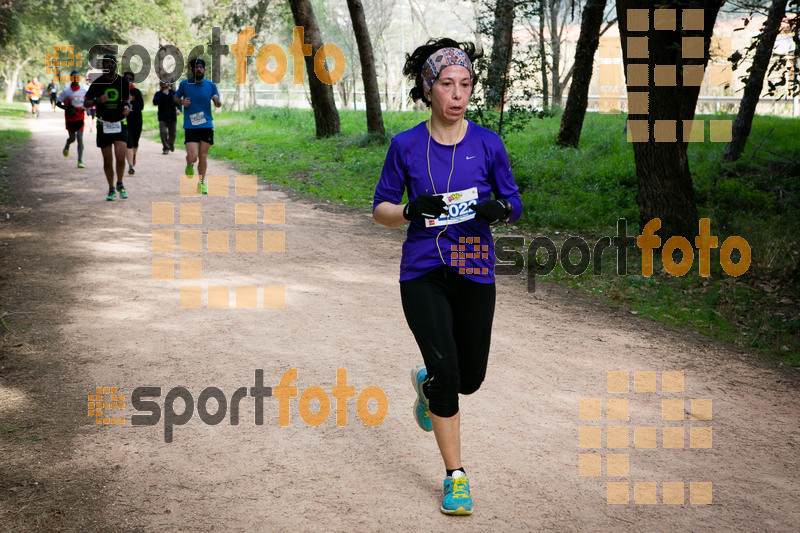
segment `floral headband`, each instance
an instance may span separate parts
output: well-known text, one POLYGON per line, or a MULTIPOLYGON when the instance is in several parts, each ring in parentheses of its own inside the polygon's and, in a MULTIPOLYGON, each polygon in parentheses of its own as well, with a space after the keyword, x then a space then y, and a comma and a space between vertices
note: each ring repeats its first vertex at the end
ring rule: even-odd
POLYGON ((422 70, 422 79, 423 85, 426 90, 430 91, 433 83, 443 69, 452 65, 459 65, 465 67, 469 72, 471 77, 474 76, 472 64, 467 54, 462 49, 450 47, 438 50, 431 55, 426 61, 422 70))

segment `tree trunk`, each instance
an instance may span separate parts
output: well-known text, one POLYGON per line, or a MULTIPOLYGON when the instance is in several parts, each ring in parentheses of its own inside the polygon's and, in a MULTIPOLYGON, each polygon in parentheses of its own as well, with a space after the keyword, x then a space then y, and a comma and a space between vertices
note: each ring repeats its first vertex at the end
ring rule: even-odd
POLYGON ((550 14, 549 12, 550 35, 550 39, 552 58, 551 66, 552 86, 552 106, 561 106, 563 89, 560 80, 560 36, 558 30, 558 16, 560 0, 549 0, 550 14))
POLYGON ((793 72, 793 90, 795 95, 797 95, 799 89, 798 85, 800 82, 800 2, 797 2, 796 7, 793 37, 794 49, 792 58, 793 72))
POLYGON ((367 132, 385 134, 380 101, 380 97, 374 61, 374 57, 365 16, 361 0, 347 0, 348 7, 350 12, 353 28, 358 47, 362 74, 362 79, 365 91, 367 126, 367 132))
POLYGON ((594 55, 597 49, 599 41, 599 34, 602 23, 606 0, 587 0, 582 19, 580 35, 577 45, 573 68, 573 79, 564 111, 556 144, 562 146, 578 147, 583 122, 587 106, 589 86, 592 75, 594 55))
POLYGON ((541 62, 541 70, 543 93, 543 108, 547 108, 549 100, 549 90, 547 70, 547 60, 544 37, 545 19, 545 0, 539 0, 538 10, 539 22, 539 42, 541 62))
POLYGON ((305 57, 305 63, 308 76, 312 107, 314 112, 317 138, 329 137, 340 133, 340 121, 334 98, 332 87, 318 79, 314 72, 314 57, 317 51, 323 44, 317 22, 309 0, 289 0, 290 6, 296 26, 304 27, 304 41, 312 45, 311 55, 305 57))
POLYGON ((14 95, 17 89, 19 78, 19 74, 26 63, 32 59, 29 57, 21 60, 13 67, 11 79, 9 80, 7 85, 6 102, 9 103, 13 102, 14 95))
POLYGON ((473 38, 477 50, 481 52, 483 51, 483 45, 482 34, 480 30, 480 26, 478 22, 481 16, 480 5, 480 0, 472 0, 473 14, 476 25, 473 38))
POLYGON ((785 14, 787 0, 774 0, 766 21, 762 29, 753 62, 749 70, 749 74, 737 116, 732 127, 732 139, 728 144, 723 154, 723 161, 736 161, 741 155, 747 142, 756 108, 761 93, 766 72, 769 66, 776 37, 780 30, 781 22, 785 14))
POLYGON ((486 106, 499 108, 508 87, 508 77, 513 45, 513 35, 514 13, 515 4, 514 0, 497 0, 494 13, 493 38, 492 53, 487 77, 486 96, 486 106))
POLYGON ((682 0, 669 5, 679 13, 675 31, 653 29, 653 11, 649 13, 650 24, 647 31, 632 31, 628 29, 628 9, 641 7, 641 3, 634 0, 617 0, 617 10, 629 101, 637 93, 648 92, 650 111, 646 114, 628 114, 628 131, 632 138, 638 188, 636 200, 639 208, 641 228, 652 219, 660 218, 661 228, 658 232, 662 246, 671 236, 682 236, 693 242, 698 230, 698 219, 692 182, 686 151, 687 143, 683 141, 683 121, 693 119, 700 86, 684 86, 682 76, 684 65, 707 65, 710 42, 716 16, 725 0, 682 0), (681 30, 680 12, 684 9, 703 9, 703 30, 681 30), (677 84, 656 87, 653 78, 654 65, 675 65, 677 84), (682 58, 682 37, 702 37, 702 58, 682 58), (647 37, 648 58, 631 58, 628 43, 628 37, 647 37), (640 67, 647 75, 648 87, 639 86, 631 79, 629 67, 640 67), (674 138, 668 130, 671 124, 674 128, 674 138))
POLYGON ((241 111, 244 109, 243 102, 243 85, 237 83, 234 95, 234 100, 232 105, 232 109, 236 111, 241 111))

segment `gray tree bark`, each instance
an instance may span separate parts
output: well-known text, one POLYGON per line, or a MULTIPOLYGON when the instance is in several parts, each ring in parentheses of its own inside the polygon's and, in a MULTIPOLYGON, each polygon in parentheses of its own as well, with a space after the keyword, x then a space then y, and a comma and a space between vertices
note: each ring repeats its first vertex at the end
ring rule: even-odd
POLYGON ((600 30, 602 23, 606 0, 587 0, 583 13, 580 33, 573 66, 573 78, 564 112, 562 116, 560 128, 556 144, 562 146, 578 147, 579 141, 588 101, 589 84, 592 76, 594 55, 598 47, 600 30))
POLYGON ((723 161, 736 161, 742 154, 750 132, 755 111, 763 86, 765 75, 770 62, 775 41, 785 14, 787 0, 774 0, 761 32, 752 65, 749 70, 749 74, 740 105, 739 111, 732 127, 732 139, 728 144, 723 154, 723 161))
MULTIPOLYGON (((354 32, 358 47, 366 102, 367 128, 368 133, 376 133, 385 134, 380 101, 380 96, 374 61, 374 57, 363 7, 361 0, 347 0, 348 7, 350 12, 354 32)), ((388 89, 387 91, 387 102, 388 100, 388 89)))
POLYGON ((306 42, 311 44, 312 48, 311 55, 305 57, 306 70, 308 75, 312 108, 314 112, 316 131, 316 137, 321 138, 336 135, 341 132, 340 119, 336 107, 332 87, 318 79, 314 72, 314 56, 319 48, 323 45, 318 25, 311 5, 309 0, 289 0, 295 24, 304 28, 304 37, 306 42))

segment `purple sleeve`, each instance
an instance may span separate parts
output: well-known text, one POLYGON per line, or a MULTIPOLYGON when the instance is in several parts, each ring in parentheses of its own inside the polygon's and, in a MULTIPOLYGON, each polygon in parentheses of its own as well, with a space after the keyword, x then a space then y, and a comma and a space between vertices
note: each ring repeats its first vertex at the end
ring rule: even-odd
POLYGON ((519 219, 522 213, 522 205, 519 193, 519 189, 514 180, 506 150, 500 139, 494 148, 490 160, 490 178, 493 194, 496 199, 504 199, 510 202, 512 206, 512 213, 508 221, 509 224, 519 219))
POLYGON ((373 211, 381 203, 385 201, 394 204, 399 204, 402 200, 405 188, 405 172, 402 160, 400 148, 397 141, 393 139, 387 152, 380 179, 376 187, 373 202, 373 211))

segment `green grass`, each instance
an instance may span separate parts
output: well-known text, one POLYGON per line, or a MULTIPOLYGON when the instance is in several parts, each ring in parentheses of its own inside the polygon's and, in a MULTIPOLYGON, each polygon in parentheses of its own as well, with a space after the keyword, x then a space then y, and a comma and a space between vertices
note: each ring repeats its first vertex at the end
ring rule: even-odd
POLYGON ((31 134, 23 122, 30 114, 29 105, 17 103, 0 103, 0 205, 10 203, 11 199, 6 181, 9 174, 8 167, 9 162, 24 146, 31 134))
MULTIPOLYGON (((254 174, 273 183, 291 187, 299 192, 335 202, 367 208, 371 206, 376 180, 379 175, 391 136, 426 119, 426 113, 388 113, 383 116, 387 134, 386 138, 366 135, 365 114, 352 111, 340 111, 343 134, 334 138, 315 140, 314 116, 311 111, 270 108, 258 108, 251 112, 230 112, 217 114, 214 119, 215 137, 211 157, 228 160, 241 174, 254 174)), ((157 122, 154 117, 151 122, 146 120, 153 130, 147 133, 151 138, 158 139, 157 122)), ((180 121, 177 145, 183 145, 183 133, 180 121)))
MULTIPOLYGON (((668 276, 657 257, 654 276, 641 276, 641 254, 636 248, 629 253, 628 276, 617 276, 613 260, 604 261, 603 275, 570 276, 559 266, 543 279, 579 288, 606 300, 613 307, 623 307, 635 313, 780 358, 788 364, 800 366, 800 286, 797 282, 800 217, 797 194, 800 189, 800 120, 756 116, 745 153, 736 164, 721 164, 725 143, 709 143, 709 120, 732 120, 734 116, 720 114, 695 117, 705 121, 705 143, 691 143, 688 154, 700 217, 711 218, 711 234, 718 236, 720 245, 730 235, 742 235, 752 247, 751 270, 735 279, 721 271, 718 252, 711 251, 712 277, 704 278, 697 274, 697 258, 690 273, 681 277, 668 276)), ((519 224, 507 230, 516 235, 545 234, 562 243, 567 234, 581 235, 592 246, 599 236, 614 235, 618 218, 628 219, 628 234, 638 234, 635 169, 632 150, 624 132, 625 115, 586 115, 579 150, 555 148, 554 143, 561 117, 534 119, 522 130, 508 135, 505 142, 526 210, 519 224)), ((316 140, 312 111, 260 108, 252 111, 219 113, 215 117, 215 142, 211 156, 228 160, 237 170, 315 197, 368 210, 391 136, 426 119, 426 112, 384 112, 386 138, 365 135, 365 113, 341 110, 342 134, 334 138, 316 140)), ((158 139, 154 109, 144 116, 148 136, 158 139)), ((180 123, 178 145, 183 145, 180 123)))

